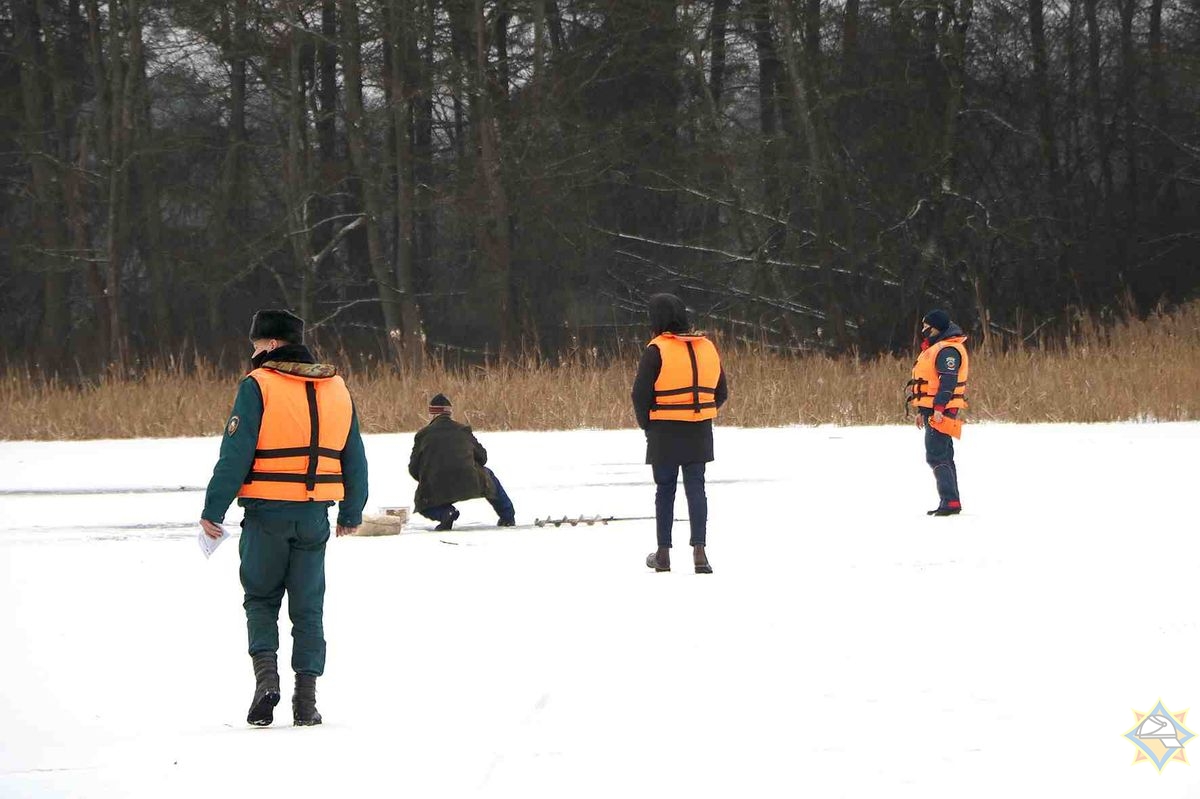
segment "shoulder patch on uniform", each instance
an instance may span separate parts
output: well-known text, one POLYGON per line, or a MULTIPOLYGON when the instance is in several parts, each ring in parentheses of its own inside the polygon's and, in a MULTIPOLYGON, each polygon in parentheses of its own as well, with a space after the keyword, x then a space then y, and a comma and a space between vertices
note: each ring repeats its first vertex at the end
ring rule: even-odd
POLYGON ((240 422, 239 416, 235 415, 230 417, 226 429, 226 434, 229 436, 233 436, 239 428, 240 422))
POLYGON ((945 360, 946 367, 952 369, 956 368, 957 362, 957 358, 953 355, 948 355, 945 360))

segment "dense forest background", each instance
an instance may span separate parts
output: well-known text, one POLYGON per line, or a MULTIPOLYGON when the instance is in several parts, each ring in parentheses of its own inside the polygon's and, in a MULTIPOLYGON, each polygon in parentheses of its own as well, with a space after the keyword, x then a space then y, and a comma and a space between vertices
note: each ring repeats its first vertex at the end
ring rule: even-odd
POLYGON ((982 339, 1017 340, 1067 330, 1081 315, 1134 314, 1195 297, 1200 284, 1200 8, 1195 0, 409 0, 9 0, 0 17, 0 359, 52 369, 68 364, 118 365, 178 352, 244 360, 249 316, 258 307, 289 307, 306 318, 320 344, 417 365, 427 357, 544 354, 644 339, 644 297, 653 290, 677 290, 705 325, 781 350, 884 352, 909 347, 922 310, 942 305, 982 339))

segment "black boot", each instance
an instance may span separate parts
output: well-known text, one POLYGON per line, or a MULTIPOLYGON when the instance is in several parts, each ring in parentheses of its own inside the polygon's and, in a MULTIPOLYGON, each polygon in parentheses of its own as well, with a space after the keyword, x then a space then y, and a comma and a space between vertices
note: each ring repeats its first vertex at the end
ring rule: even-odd
POLYGON ((646 566, 658 572, 670 572, 670 549, 666 547, 659 547, 654 553, 650 553, 646 558, 646 566))
POLYGON ((928 516, 949 516, 961 513, 961 503, 957 501, 953 501, 932 510, 926 512, 928 516))
POLYGON ((714 573, 708 561, 706 554, 704 545, 698 545, 694 547, 694 568, 696 574, 709 574, 714 573))
POLYGON ((454 522, 458 519, 460 514, 456 509, 452 508, 444 514, 439 524, 434 527, 435 531, 448 531, 452 529, 454 522))
POLYGON ((267 726, 273 722, 273 710, 280 700, 280 685, 276 652, 263 652, 252 655, 256 684, 256 690, 246 719, 249 724, 257 726, 267 726))
POLYGON ((293 722, 295 726, 310 726, 322 724, 322 719, 316 707, 316 676, 304 674, 296 674, 293 698, 293 722))

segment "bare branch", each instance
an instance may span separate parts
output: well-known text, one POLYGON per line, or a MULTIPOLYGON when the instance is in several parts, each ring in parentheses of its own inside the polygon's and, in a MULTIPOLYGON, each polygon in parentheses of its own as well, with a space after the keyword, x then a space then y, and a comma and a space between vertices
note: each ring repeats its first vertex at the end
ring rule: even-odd
POLYGON ((328 255, 349 232, 363 225, 367 218, 365 214, 360 214, 351 222, 340 229, 323 248, 320 252, 312 256, 311 262, 314 268, 328 255))

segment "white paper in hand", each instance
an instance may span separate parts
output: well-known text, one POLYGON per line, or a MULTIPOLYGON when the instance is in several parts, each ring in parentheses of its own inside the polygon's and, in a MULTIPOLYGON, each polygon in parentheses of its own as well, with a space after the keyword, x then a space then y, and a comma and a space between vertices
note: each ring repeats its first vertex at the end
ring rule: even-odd
POLYGON ((221 543, 229 537, 229 534, 223 525, 218 525, 221 531, 219 538, 211 538, 201 526, 198 538, 199 546, 207 560, 221 543))

